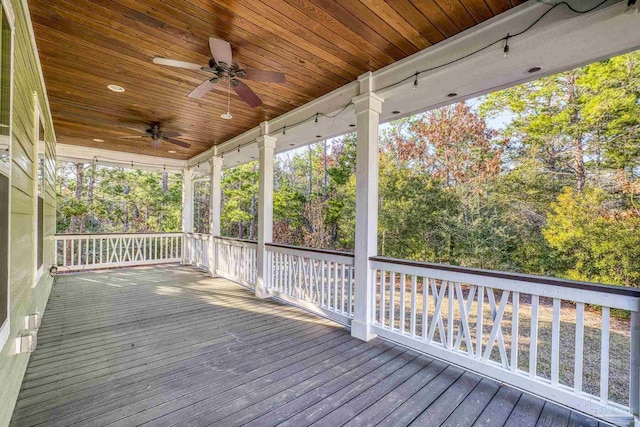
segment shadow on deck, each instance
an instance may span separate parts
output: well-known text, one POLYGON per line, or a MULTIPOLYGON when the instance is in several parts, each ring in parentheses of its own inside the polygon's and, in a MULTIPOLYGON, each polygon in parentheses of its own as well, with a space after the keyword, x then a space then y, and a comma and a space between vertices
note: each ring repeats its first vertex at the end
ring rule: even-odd
POLYGON ((30 359, 11 425, 99 426, 104 425, 240 425, 263 426, 349 425, 484 426, 558 426, 581 425, 597 426, 599 422, 451 365, 379 339, 367 343, 351 338, 348 329, 274 300, 260 300, 247 290, 224 279, 213 279, 191 267, 169 266, 124 269, 60 276, 53 288, 38 336, 38 347, 30 359))

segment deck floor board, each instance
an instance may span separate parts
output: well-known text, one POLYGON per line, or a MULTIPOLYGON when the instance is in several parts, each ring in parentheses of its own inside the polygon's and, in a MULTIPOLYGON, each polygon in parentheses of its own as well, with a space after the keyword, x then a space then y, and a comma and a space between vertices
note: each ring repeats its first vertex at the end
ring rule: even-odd
POLYGON ((59 276, 53 288, 38 335, 38 347, 32 355, 13 416, 11 426, 140 426, 210 426, 376 426, 503 425, 599 425, 597 421, 430 357, 378 338, 366 343, 352 338, 347 328, 271 299, 258 299, 245 288, 185 266, 169 265, 101 271, 59 276))

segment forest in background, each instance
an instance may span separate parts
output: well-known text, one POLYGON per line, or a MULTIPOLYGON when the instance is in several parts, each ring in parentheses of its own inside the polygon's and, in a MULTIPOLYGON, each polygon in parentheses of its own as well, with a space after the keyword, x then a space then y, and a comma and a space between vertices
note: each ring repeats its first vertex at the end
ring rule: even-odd
POLYGON ((182 175, 102 166, 96 163, 88 164, 59 162, 57 173, 57 233, 133 233, 156 232, 178 232, 182 230, 182 175))
MULTIPOLYGON (((381 128, 379 164, 379 254, 383 256, 553 276, 640 287, 640 53, 631 53, 494 93, 467 103, 460 103, 395 121, 381 128), (487 123, 503 121, 499 129, 491 129, 487 123)), ((351 251, 354 247, 355 213, 355 135, 349 136, 276 156, 274 212, 274 240, 279 243, 351 251)), ((231 237, 254 238, 256 225, 257 165, 253 162, 224 172, 223 234, 231 237)))
MULTIPOLYGON (((381 127, 379 167, 379 252, 382 256, 553 276, 640 287, 640 63, 640 53, 631 53, 464 102, 392 122, 381 127), (491 130, 489 123, 500 123, 491 130)), ((355 135, 349 135, 279 155, 275 164, 274 239, 277 243, 352 251, 354 246, 355 214, 355 135)), ((181 176, 83 165, 59 165, 58 198, 58 232, 104 232, 179 231, 181 222, 181 176)), ((256 239, 258 165, 254 162, 224 171, 222 234, 231 237, 256 239)), ((195 184, 195 231, 208 233, 208 182, 195 184)))

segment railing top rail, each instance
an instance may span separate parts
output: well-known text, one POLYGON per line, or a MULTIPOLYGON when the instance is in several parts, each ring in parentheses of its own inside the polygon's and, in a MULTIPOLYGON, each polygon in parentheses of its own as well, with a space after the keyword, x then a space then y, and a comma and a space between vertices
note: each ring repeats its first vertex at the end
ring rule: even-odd
POLYGON ((197 237, 211 237, 211 235, 207 233, 186 232, 185 232, 184 234, 188 236, 197 237))
POLYGON ((246 243, 255 244, 257 245, 257 241, 253 240, 245 239, 234 238, 230 237, 218 236, 214 236, 215 240, 216 239, 231 241, 246 243))
POLYGON ((103 236, 130 236, 153 235, 158 235, 156 236, 165 235, 174 235, 178 236, 184 234, 181 232, 141 232, 137 233, 56 233, 54 237, 80 237, 103 236))
POLYGON ((290 249, 299 251, 303 251, 316 253, 341 256, 354 258, 354 254, 349 252, 333 250, 320 249, 298 246, 280 244, 272 243, 266 243, 265 246, 270 247, 274 247, 286 249, 290 249))
POLYGON ((631 297, 640 298, 640 289, 622 286, 608 285, 589 282, 576 281, 545 276, 539 276, 527 274, 506 272, 448 265, 406 260, 400 259, 381 257, 369 257, 369 261, 399 265, 460 273, 510 280, 515 280, 565 288, 577 289, 631 297))

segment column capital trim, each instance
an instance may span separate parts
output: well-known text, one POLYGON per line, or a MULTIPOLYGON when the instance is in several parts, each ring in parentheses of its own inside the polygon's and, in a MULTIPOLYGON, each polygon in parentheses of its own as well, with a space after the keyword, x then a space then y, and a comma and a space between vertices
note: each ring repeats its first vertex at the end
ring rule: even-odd
POLYGON ((380 96, 373 92, 368 92, 352 98, 352 101, 354 105, 356 114, 359 114, 365 111, 371 110, 379 114, 382 112, 382 103, 384 102, 384 98, 380 97, 380 96))
POLYGON ((275 149, 277 138, 272 136, 266 135, 264 135, 257 138, 256 137, 256 142, 259 150, 261 150, 267 148, 275 149))

